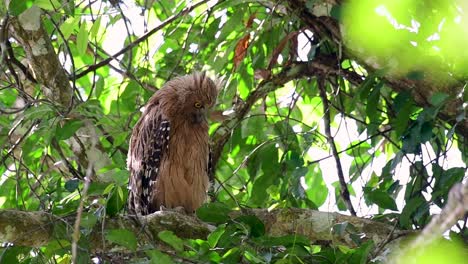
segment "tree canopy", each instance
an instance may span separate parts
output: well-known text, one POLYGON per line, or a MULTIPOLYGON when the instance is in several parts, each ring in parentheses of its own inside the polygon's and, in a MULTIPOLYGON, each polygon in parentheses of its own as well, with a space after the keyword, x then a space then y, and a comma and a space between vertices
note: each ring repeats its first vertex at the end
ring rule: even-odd
POLYGON ((0 261, 6 263, 141 263, 341 263, 392 262, 389 256, 407 237, 420 236, 409 248, 421 247, 417 256, 404 254, 395 259, 410 258, 418 263, 462 262, 467 241, 468 186, 462 183, 466 178, 468 57, 468 5, 463 1, 351 1, 333 0, 243 1, 65 0, 0 0, 0 239, 0 261), (209 201, 192 216, 170 211, 143 217, 128 216, 125 210, 128 176, 126 158, 131 131, 148 99, 169 79, 196 71, 204 71, 224 82, 210 120, 210 134, 216 171, 209 201), (423 246, 437 236, 438 242, 423 246))

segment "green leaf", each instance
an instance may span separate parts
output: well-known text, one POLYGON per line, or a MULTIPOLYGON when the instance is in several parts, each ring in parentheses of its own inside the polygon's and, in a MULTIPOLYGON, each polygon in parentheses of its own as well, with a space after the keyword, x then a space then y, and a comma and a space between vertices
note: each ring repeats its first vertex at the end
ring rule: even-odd
POLYGON ((128 230, 124 229, 113 229, 108 231, 105 235, 106 240, 107 240, 111 242, 125 247, 133 251, 135 251, 137 247, 137 241, 136 237, 134 233, 128 230))
POLYGON ((9 247, 2 247, 0 250, 0 259, 1 263, 6 263, 10 264, 23 263, 23 261, 19 261, 24 258, 24 256, 29 254, 30 253, 30 249, 29 247, 17 246, 11 246, 9 247))
POLYGON ((175 250, 180 252, 183 251, 184 247, 183 240, 176 236, 172 231, 165 230, 158 233, 158 237, 163 241, 175 249, 175 250))
POLYGON ((350 148, 346 150, 346 154, 351 156, 354 157, 361 157, 364 155, 369 155, 369 151, 372 147, 369 143, 365 142, 358 141, 354 141, 346 148, 350 148))
POLYGON ((101 20, 101 16, 100 15, 93 24, 90 31, 89 38, 91 39, 95 39, 95 37, 96 37, 100 27, 101 20))
POLYGON ((121 186, 114 186, 113 190, 107 202, 106 209, 106 211, 107 215, 112 216, 110 217, 117 215, 120 210, 122 210, 125 204, 127 197, 127 190, 125 187, 125 193, 121 186))
POLYGON ((82 127, 84 123, 82 121, 78 120, 69 120, 62 126, 64 127, 57 127, 57 130, 55 135, 58 140, 64 140, 69 138, 74 135, 77 130, 81 127, 82 127))
POLYGON ((95 94, 96 99, 99 99, 101 95, 105 85, 105 79, 100 76, 99 76, 97 80, 94 92, 95 94))
POLYGON ((201 219, 202 221, 214 223, 219 224, 227 222, 230 219, 229 214, 232 211, 226 205, 218 202, 214 202, 216 203, 207 203, 202 205, 196 212, 197 217, 201 219))
POLYGON ((60 8, 61 6, 60 2, 57 0, 35 0, 33 4, 45 10, 52 11, 54 11, 60 8))
POLYGON ((11 0, 8 7, 8 11, 9 11, 11 15, 16 16, 20 15, 22 13, 33 5, 34 1, 35 0, 11 0))
POLYGON ((342 5, 334 5, 331 10, 330 13, 331 17, 335 18, 336 20, 341 22, 342 14, 342 5))
POLYGON ((368 260, 372 250, 375 248, 374 241, 370 240, 361 245, 353 252, 349 262, 347 263, 355 263, 364 264, 368 263, 368 260))
POLYGON ((259 238, 255 241, 263 246, 268 247, 272 247, 281 246, 288 247, 298 245, 306 246, 310 246, 310 241, 307 237, 300 235, 294 234, 292 235, 288 235, 277 237, 264 236, 259 238))
POLYGON ((67 191, 72 192, 78 189, 79 183, 80 181, 77 179, 73 179, 69 180, 65 183, 64 187, 67 191))
POLYGON ((119 186, 126 186, 128 182, 129 176, 129 171, 127 170, 119 170, 121 171, 117 171, 113 173, 112 174, 112 180, 119 186))
POLYGON ((63 35, 63 37, 66 41, 68 39, 78 25, 78 24, 80 20, 79 18, 69 17, 60 25, 60 29, 63 35))
POLYGON ((88 45, 88 32, 86 27, 86 23, 82 21, 82 23, 80 27, 80 29, 77 35, 77 47, 78 55, 82 56, 86 54, 86 52, 88 45))
POLYGON ((250 201, 253 205, 259 206, 263 206, 268 199, 267 200, 268 197, 267 188, 271 186, 274 182, 275 181, 275 177, 270 177, 273 175, 267 175, 263 174, 261 175, 255 179, 252 189, 250 201))
POLYGON ((265 227, 262 221, 257 217, 253 215, 243 215, 238 217, 233 221, 236 222, 240 222, 248 225, 250 229, 250 235, 254 237, 258 237, 264 235, 265 233, 265 227))
POLYGON ((408 73, 406 77, 411 80, 423 80, 425 76, 425 75, 424 71, 412 71, 408 73))
POLYGON ((48 104, 40 104, 40 105, 28 108, 25 112, 24 116, 26 120, 44 119, 48 117, 50 115, 54 113, 54 109, 48 104))
POLYGON ((436 92, 430 97, 429 101, 433 106, 438 107, 442 105, 449 97, 449 95, 445 93, 441 92, 436 92))
POLYGON ((380 207, 384 209, 388 209, 396 211, 398 210, 395 200, 387 193, 383 191, 379 190, 370 190, 370 188, 364 188, 364 190, 365 198, 372 203, 376 204, 380 207))
POLYGON ((417 196, 412 198, 408 201, 407 200, 405 206, 403 209, 400 216, 400 225, 404 228, 410 228, 412 223, 411 222, 411 217, 416 210, 422 205, 426 204, 426 200, 421 196, 417 196))
POLYGON ((328 196, 329 191, 324 180, 323 179, 322 172, 319 165, 318 164, 314 165, 309 165, 307 174, 303 177, 305 177, 306 184, 308 188, 306 190, 306 194, 307 198, 313 202, 317 207, 321 206, 326 200, 328 196))
POLYGON ((216 230, 209 234, 207 238, 207 242, 209 243, 210 247, 214 248, 217 244, 219 240, 220 237, 224 234, 226 225, 224 224, 217 226, 216 230))
POLYGON ((237 247, 232 247, 234 248, 230 248, 222 257, 223 261, 222 263, 231 264, 235 264, 240 263, 240 260, 242 251, 237 247))
POLYGON ((399 93, 395 99, 394 100, 394 107, 397 113, 395 120, 393 121, 394 123, 395 131, 398 136, 401 136, 406 129, 408 125, 410 118, 410 113, 411 115, 413 105, 411 97, 411 93, 409 91, 405 91, 400 93, 399 93))
POLYGON ((0 90, 0 98, 2 98, 2 100, 0 102, 0 107, 4 106, 11 107, 12 107, 15 102, 17 99, 18 91, 14 89, 2 89, 4 90, 0 90))
POLYGON ((381 122, 379 121, 380 113, 377 108, 379 104, 380 94, 381 87, 383 86, 383 82, 379 82, 379 83, 375 85, 375 86, 370 93, 367 99, 366 112, 370 122, 368 126, 368 134, 373 134, 377 131, 378 126, 381 122))
POLYGON ((145 252, 150 258, 151 263, 154 264, 173 264, 175 263, 170 256, 167 255, 158 250, 149 250, 145 252))
POLYGON ((80 227, 81 226, 85 228, 90 229, 94 227, 97 222, 98 219, 94 214, 86 212, 83 212, 80 223, 80 227))

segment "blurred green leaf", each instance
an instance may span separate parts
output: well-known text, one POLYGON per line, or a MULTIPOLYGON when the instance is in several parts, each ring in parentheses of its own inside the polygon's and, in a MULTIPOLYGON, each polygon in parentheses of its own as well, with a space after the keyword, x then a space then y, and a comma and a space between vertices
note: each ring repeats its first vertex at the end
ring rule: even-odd
POLYGON ((105 236, 106 240, 125 247, 133 251, 135 251, 137 247, 137 241, 136 237, 134 233, 128 230, 122 229, 112 229, 105 233, 105 236))
POLYGON ((437 92, 431 96, 429 100, 432 105, 436 107, 438 107, 442 105, 449 97, 449 95, 445 93, 441 92, 437 92))
POLYGON ((79 179, 73 179, 66 181, 65 186, 64 186, 67 191, 72 192, 78 189, 78 188, 80 181, 79 179))
MULTIPOLYGON (((98 17, 94 22, 90 30, 89 34, 89 38, 92 39, 96 38, 97 35, 100 27, 101 25, 101 18, 103 17, 98 17)), ((97 96, 96 96, 97 98, 99 97, 97 96)))
POLYGON ((370 204, 374 203, 378 205, 380 208, 393 210, 396 211, 398 210, 395 200, 387 193, 383 191, 379 190, 372 190, 368 188, 364 188, 364 193, 365 197, 370 203, 370 204))
POLYGON ((127 190, 124 186, 125 190, 125 194, 123 187, 119 186, 114 186, 113 191, 112 191, 110 196, 108 199, 106 207, 106 214, 112 217, 113 216, 117 215, 123 208, 127 199, 127 190))
POLYGON ((394 121, 395 131, 398 135, 402 135, 406 128, 407 128, 411 113, 413 104, 412 101, 410 92, 406 91, 399 93, 395 99, 394 100, 394 107, 397 112, 397 115, 394 121))
POLYGON ((80 223, 80 226, 88 229, 92 229, 95 225, 97 222, 98 218, 93 214, 87 212, 83 212, 80 223))
POLYGON ((411 217, 414 212, 422 205, 426 202, 424 198, 421 196, 417 196, 407 201, 401 213, 400 220, 400 225, 404 228, 410 228, 411 224, 411 217))
POLYGON ((169 255, 165 254, 158 250, 154 249, 150 250, 148 250, 145 252, 150 258, 150 263, 155 264, 171 264, 175 263, 169 255))
POLYGON ((318 207, 322 205, 326 200, 328 196, 329 191, 323 178, 322 171, 318 165, 312 165, 308 167, 308 171, 305 177, 306 184, 308 188, 306 192, 307 197, 318 207))
POLYGON ((57 0, 34 0, 34 5, 35 5, 43 9, 50 11, 54 11, 62 6, 60 2, 57 0))
POLYGON ((218 241, 221 236, 225 231, 225 226, 227 225, 222 224, 217 227, 216 230, 209 234, 207 240, 211 247, 213 248, 217 245, 218 241))
POLYGON ((82 21, 79 31, 77 35, 77 47, 78 55, 82 56, 85 55, 86 51, 88 47, 88 31, 86 25, 86 23, 82 21))
POLYGON ((252 237, 257 237, 261 236, 265 234, 265 227, 263 223, 260 219, 254 215, 242 215, 244 216, 240 216, 233 220, 235 222, 240 222, 248 225, 250 229, 250 233, 252 237))
POLYGON ((28 9, 33 5, 34 1, 35 0, 11 0, 9 3, 8 10, 13 16, 17 16, 24 12, 24 11, 28 9))
POLYGON ((214 223, 219 224, 227 222, 230 219, 229 214, 232 211, 226 205, 218 202, 214 202, 216 203, 206 203, 201 206, 196 212, 197 217, 199 217, 202 221, 214 223))
POLYGON ((158 233, 158 237, 163 241, 169 245, 177 251, 181 252, 184 248, 183 240, 178 237, 171 231, 166 230, 158 233))
POLYGON ((61 127, 57 127, 56 133, 55 135, 58 140, 65 140, 69 138, 74 135, 77 130, 81 127, 82 127, 84 123, 82 121, 78 120, 69 120, 61 127))

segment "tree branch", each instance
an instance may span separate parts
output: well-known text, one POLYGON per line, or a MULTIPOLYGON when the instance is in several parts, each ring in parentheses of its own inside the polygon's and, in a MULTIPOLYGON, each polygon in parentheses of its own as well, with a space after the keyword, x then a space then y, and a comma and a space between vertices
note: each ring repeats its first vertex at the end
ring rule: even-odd
MULTIPOLYGON (((387 242, 409 234, 409 232, 396 229, 390 225, 366 219, 334 213, 323 212, 305 209, 281 209, 270 211, 266 209, 245 210, 250 215, 256 215, 265 225, 266 235, 274 237, 289 235, 301 235, 306 237, 312 242, 326 242, 344 245, 352 248, 357 247, 356 241, 351 238, 354 233, 347 232, 340 234, 332 232, 337 224, 344 223, 350 224, 356 228, 355 233, 363 234, 363 242, 371 240, 377 245, 387 242)), ((137 237, 141 249, 146 245, 161 242, 151 241, 151 237, 156 237, 159 232, 166 230, 173 231, 179 238, 206 239, 214 227, 197 219, 196 217, 183 214, 173 211, 160 211, 150 215, 133 218, 133 216, 121 216, 114 218, 106 219, 103 226, 98 222, 88 238, 90 249, 93 253, 121 250, 109 241, 104 241, 105 233, 114 229, 125 229, 133 232, 137 237)), ((70 240, 70 238, 56 237, 61 232, 56 232, 58 227, 63 226, 70 229, 76 219, 72 217, 61 218, 44 212, 29 212, 13 210, 0 210, 0 243, 12 243, 16 245, 35 247, 44 246, 56 239, 65 239, 70 240)), ((233 219, 243 214, 239 211, 234 211, 230 215, 233 219)))
POLYGON ((73 93, 69 82, 67 73, 63 68, 52 45, 50 38, 44 28, 41 19, 42 10, 36 6, 32 6, 20 15, 10 19, 11 30, 10 31, 25 51, 28 61, 35 75, 38 82, 42 84, 41 88, 45 96, 50 100, 60 105, 64 108, 69 108, 72 104, 72 99, 73 93))
POLYGON ((331 133, 331 124, 330 109, 326 91, 325 86, 325 81, 324 76, 319 76, 317 80, 320 96, 322 100, 324 117, 325 133, 336 163, 338 176, 341 189, 340 193, 347 208, 351 214, 351 215, 356 216, 356 212, 351 202, 350 198, 350 194, 345 180, 340 158, 339 159, 339 154, 335 143, 333 135, 331 133))

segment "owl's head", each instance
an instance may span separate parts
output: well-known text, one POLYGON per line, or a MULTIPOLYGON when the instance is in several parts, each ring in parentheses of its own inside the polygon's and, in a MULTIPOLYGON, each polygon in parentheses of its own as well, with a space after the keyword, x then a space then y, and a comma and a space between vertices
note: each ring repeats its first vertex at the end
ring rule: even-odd
POLYGON ((167 114, 173 117, 181 117, 193 123, 198 124, 206 122, 208 111, 215 105, 220 85, 220 81, 214 81, 210 78, 206 76, 205 72, 194 72, 196 73, 175 78, 169 81, 161 90, 166 90, 168 108, 170 108, 170 112, 167 114))

